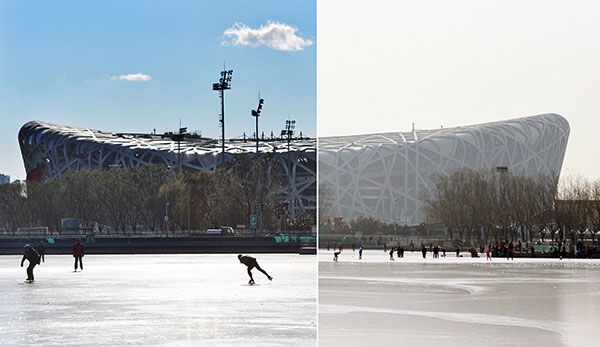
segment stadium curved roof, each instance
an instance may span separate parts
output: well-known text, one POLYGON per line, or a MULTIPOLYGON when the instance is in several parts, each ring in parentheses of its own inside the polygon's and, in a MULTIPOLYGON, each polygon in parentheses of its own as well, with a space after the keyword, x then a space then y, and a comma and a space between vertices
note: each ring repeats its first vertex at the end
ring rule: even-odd
POLYGON ((417 224, 423 221, 424 216, 420 212, 424 200, 432 190, 432 177, 437 174, 448 174, 464 168, 485 171, 506 166, 511 173, 527 175, 559 175, 564 157, 570 129, 566 119, 556 113, 533 116, 475 125, 431 130, 417 130, 410 132, 393 132, 374 134, 319 138, 319 185, 332 191, 331 204, 331 215, 344 218, 371 217, 402 224, 417 224))
POLYGON ((250 140, 225 140, 225 153, 223 157, 221 141, 194 135, 185 135, 184 139, 178 143, 168 134, 149 134, 121 133, 60 125, 36 121, 32 121, 24 124, 19 133, 19 143, 29 180, 50 179, 67 170, 78 170, 84 168, 107 170, 113 165, 118 165, 124 168, 153 164, 177 165, 180 159, 182 171, 191 171, 212 170, 237 155, 247 153, 253 157, 260 156, 267 153, 273 154, 284 167, 287 177, 282 191, 289 201, 295 201, 301 212, 316 209, 316 139, 304 138, 293 138, 288 143, 287 139, 267 139, 259 141, 258 153, 256 153, 256 141, 250 140))

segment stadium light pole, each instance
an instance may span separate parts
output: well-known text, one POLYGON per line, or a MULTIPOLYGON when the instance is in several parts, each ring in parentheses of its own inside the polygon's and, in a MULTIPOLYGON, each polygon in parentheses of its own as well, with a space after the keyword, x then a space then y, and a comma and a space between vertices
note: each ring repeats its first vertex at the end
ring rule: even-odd
POLYGON ((259 119, 261 112, 264 100, 265 99, 260 98, 259 101, 257 109, 251 111, 251 115, 256 118, 256 153, 258 153, 259 141, 258 134, 259 128, 258 123, 259 125, 259 119))
POLYGON ((288 148, 288 153, 290 150, 290 144, 291 138, 294 133, 295 123, 297 121, 293 120, 289 120, 289 118, 286 122, 285 130, 282 131, 282 135, 286 135, 287 136, 288 148))
POLYGON ((224 91, 230 89, 231 89, 231 82, 233 70, 224 70, 220 73, 221 77, 218 83, 213 83, 212 88, 214 91, 218 91, 221 99, 221 112, 220 123, 222 130, 222 158, 223 164, 225 159, 225 125, 224 102, 224 91))

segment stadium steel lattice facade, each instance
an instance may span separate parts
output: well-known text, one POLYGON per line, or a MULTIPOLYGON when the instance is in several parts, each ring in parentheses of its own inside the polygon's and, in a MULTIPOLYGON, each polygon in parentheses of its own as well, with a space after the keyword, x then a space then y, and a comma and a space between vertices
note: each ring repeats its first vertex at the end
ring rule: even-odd
POLYGON ((329 216, 350 219, 361 217, 372 217, 387 222, 414 225, 425 221, 421 208, 433 188, 432 177, 437 174, 448 174, 466 168, 483 171, 506 167, 510 173, 525 175, 559 175, 561 169, 569 134, 569 125, 565 118, 555 113, 533 116, 477 125, 431 130, 417 130, 403 133, 397 132, 365 135, 319 138, 319 187, 326 192, 329 216))
POLYGON ((195 136, 186 136, 178 149, 178 143, 168 136, 152 134, 128 134, 94 130, 33 121, 25 124, 19 132, 19 141, 28 180, 52 179, 67 170, 94 169, 106 171, 114 164, 126 168, 151 164, 178 165, 180 153, 182 170, 190 172, 215 169, 221 164, 230 160, 237 155, 247 153, 254 157, 269 153, 283 166, 285 177, 281 192, 285 200, 290 201, 290 209, 292 213, 316 211, 316 139, 291 139, 288 147, 288 142, 280 140, 260 141, 257 155, 255 141, 225 141, 225 155, 221 155, 221 141, 195 136))

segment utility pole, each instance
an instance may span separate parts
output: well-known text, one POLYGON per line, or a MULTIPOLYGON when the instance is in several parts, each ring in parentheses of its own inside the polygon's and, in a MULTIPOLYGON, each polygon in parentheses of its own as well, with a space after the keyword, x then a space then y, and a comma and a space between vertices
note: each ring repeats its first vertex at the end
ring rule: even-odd
POLYGON ((220 72, 221 77, 218 83, 213 83, 212 88, 213 90, 218 91, 221 99, 221 108, 220 123, 222 130, 222 164, 225 160, 225 124, 224 101, 224 91, 231 89, 231 82, 233 70, 224 70, 220 72))

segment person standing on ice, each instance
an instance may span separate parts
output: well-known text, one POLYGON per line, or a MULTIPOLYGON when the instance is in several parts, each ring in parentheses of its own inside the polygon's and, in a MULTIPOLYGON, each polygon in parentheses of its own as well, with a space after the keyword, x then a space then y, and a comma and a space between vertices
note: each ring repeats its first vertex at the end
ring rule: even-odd
POLYGON ((359 252, 359 260, 362 259, 363 246, 361 245, 358 252, 359 252))
POLYGON ((43 241, 40 241, 40 243, 38 247, 37 246, 37 251, 40 257, 42 262, 45 262, 45 257, 44 257, 46 250, 45 246, 43 241))
POLYGON ((240 262, 241 263, 247 266, 247 272, 250 278, 249 284, 251 285, 255 284, 252 274, 251 270, 256 267, 256 269, 265 274, 270 281, 272 281, 273 277, 272 277, 265 271, 260 267, 255 258, 248 256, 249 255, 244 256, 240 254, 239 253, 238 258, 240 262))
POLYGON ((23 267, 23 264, 26 259, 29 261, 29 265, 27 268, 27 277, 26 282, 29 283, 33 282, 34 280, 33 270, 36 265, 40 264, 40 258, 38 254, 35 249, 28 244, 26 244, 25 247, 23 256, 21 262, 21 267, 23 267))
POLYGON ((390 251, 389 252, 390 260, 393 261, 394 261, 394 256, 393 258, 394 251, 394 247, 391 247, 390 251))
POLYGON ((75 260, 74 266, 74 270, 77 271, 78 266, 78 262, 79 262, 80 268, 82 271, 83 269, 82 259, 84 255, 84 248, 82 244, 80 242, 78 239, 73 247, 73 256, 75 260))
POLYGON ((421 250, 423 258, 425 259, 426 258, 427 250, 427 249, 423 243, 421 249, 421 250))

